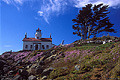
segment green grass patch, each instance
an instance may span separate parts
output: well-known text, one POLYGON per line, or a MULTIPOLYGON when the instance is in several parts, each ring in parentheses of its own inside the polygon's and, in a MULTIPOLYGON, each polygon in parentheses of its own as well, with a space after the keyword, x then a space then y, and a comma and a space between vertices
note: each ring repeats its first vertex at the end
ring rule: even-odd
POLYGON ((115 43, 113 42, 109 42, 111 43, 102 44, 98 46, 97 46, 95 50, 104 50, 109 47, 113 44, 115 43))

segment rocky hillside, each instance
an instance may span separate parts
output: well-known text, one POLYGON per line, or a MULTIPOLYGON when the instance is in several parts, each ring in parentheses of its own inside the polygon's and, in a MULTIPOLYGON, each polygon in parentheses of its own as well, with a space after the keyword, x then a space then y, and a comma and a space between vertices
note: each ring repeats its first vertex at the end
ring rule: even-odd
POLYGON ((85 41, 80 40, 76 41, 71 44, 65 45, 56 46, 51 49, 47 50, 42 50, 28 51, 8 52, 3 53, 0 57, 0 80, 105 80, 109 79, 111 80, 115 79, 116 80, 120 79, 120 38, 114 37, 110 37, 112 36, 107 37, 103 36, 105 37, 98 38, 94 38, 87 40, 83 40, 85 41), (102 44, 102 41, 105 41, 105 44, 102 44))

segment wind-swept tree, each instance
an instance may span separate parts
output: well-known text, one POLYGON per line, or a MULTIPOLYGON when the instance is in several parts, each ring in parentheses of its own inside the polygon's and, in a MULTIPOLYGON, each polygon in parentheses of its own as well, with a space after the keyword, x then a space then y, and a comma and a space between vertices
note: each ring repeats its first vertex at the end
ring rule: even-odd
POLYGON ((93 6, 92 4, 88 4, 84 7, 82 7, 82 10, 80 10, 76 18, 76 19, 71 20, 75 23, 73 26, 72 26, 74 30, 75 30, 77 31, 72 33, 75 34, 76 34, 82 38, 80 39, 86 39, 90 37, 92 35, 96 36, 96 34, 97 34, 104 31, 107 32, 117 32, 113 29, 112 28, 114 24, 113 24, 108 20, 110 20, 108 16, 109 12, 108 9, 108 5, 104 5, 101 3, 102 4, 95 5, 93 6))

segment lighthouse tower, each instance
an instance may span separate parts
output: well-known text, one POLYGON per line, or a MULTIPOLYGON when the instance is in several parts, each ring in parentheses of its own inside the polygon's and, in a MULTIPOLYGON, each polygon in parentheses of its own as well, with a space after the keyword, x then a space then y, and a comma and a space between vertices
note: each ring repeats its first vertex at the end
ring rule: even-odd
POLYGON ((41 30, 39 28, 36 30, 35 39, 41 39, 41 30))

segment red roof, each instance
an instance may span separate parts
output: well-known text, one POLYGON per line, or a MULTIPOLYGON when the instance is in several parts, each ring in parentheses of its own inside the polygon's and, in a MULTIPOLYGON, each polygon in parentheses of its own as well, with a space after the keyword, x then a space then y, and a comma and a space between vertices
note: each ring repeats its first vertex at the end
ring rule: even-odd
POLYGON ((41 41, 48 42, 52 42, 52 38, 43 38, 39 39, 31 38, 25 38, 21 41, 41 41))

